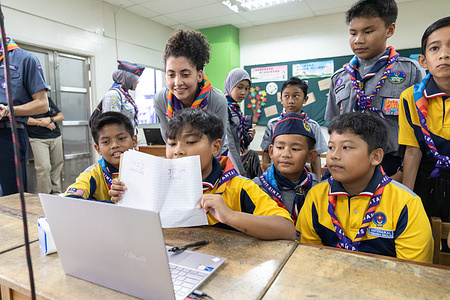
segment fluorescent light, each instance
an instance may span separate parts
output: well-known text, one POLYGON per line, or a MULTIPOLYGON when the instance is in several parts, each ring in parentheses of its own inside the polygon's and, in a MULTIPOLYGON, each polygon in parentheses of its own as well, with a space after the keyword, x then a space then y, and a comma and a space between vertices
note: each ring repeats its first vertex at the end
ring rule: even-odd
POLYGON ((291 2, 300 1, 302 0, 225 0, 221 2, 235 12, 250 11, 274 6, 291 2))

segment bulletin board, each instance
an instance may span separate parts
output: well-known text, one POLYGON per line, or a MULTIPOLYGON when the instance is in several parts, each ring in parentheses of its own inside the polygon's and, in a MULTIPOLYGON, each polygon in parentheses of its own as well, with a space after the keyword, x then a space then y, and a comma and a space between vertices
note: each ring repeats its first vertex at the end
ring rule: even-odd
MULTIPOLYGON (((281 95, 281 88, 284 82, 291 77, 297 77, 307 82, 308 86, 308 100, 302 109, 312 119, 316 121, 322 126, 328 125, 324 118, 331 77, 334 72, 350 61, 354 55, 342 56, 308 60, 293 61, 267 64, 243 66, 250 75, 252 79, 252 83, 249 94, 244 103, 244 114, 253 116, 253 122, 259 125, 265 126, 269 120, 280 115, 283 109, 280 99, 281 95)), ((417 55, 421 53, 421 48, 410 48, 412 49, 396 50, 402 56, 417 59, 417 55)))

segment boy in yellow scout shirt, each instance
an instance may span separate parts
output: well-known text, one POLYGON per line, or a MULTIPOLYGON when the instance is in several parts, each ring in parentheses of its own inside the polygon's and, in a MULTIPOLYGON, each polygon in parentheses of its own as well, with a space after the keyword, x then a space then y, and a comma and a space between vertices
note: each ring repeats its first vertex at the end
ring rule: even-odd
MULTIPOLYGON (((208 224, 223 227, 231 227, 247 234, 263 239, 295 239, 295 228, 288 212, 279 206, 252 181, 244 177, 239 176, 228 157, 216 157, 220 152, 222 145, 222 137, 224 130, 222 121, 215 115, 201 109, 187 108, 176 112, 166 128, 167 145, 166 150, 166 158, 173 159, 189 156, 199 155, 203 182, 203 196, 199 204, 208 214, 208 224)), ((118 179, 114 179, 110 193, 112 202, 119 201, 126 189, 125 185, 118 179)))
POLYGON ((97 164, 89 168, 79 175, 75 183, 69 186, 63 196, 110 202, 111 197, 108 193, 111 187, 112 180, 118 177, 118 173, 120 161, 120 155, 124 152, 137 146, 137 137, 134 133, 133 125, 128 117, 119 112, 113 112, 109 111, 99 115, 94 121, 91 127, 91 132, 95 143, 94 147, 101 157, 97 164))
POLYGON ((404 186, 388 177, 380 166, 386 145, 387 130, 380 118, 368 113, 353 112, 340 115, 329 124, 328 130, 330 134, 329 147, 327 154, 327 165, 332 177, 313 187, 309 192, 299 215, 296 227, 301 243, 319 244, 356 251, 367 252, 411 260, 432 263, 433 239, 430 225, 420 198, 404 186))
POLYGON ((450 222, 450 115, 449 111, 450 103, 450 17, 445 17, 435 22, 427 28, 422 38, 422 53, 419 57, 419 62, 423 67, 428 69, 429 73, 422 82, 415 85, 404 91, 401 96, 399 122, 399 143, 406 146, 405 156, 403 164, 404 169, 403 184, 416 192, 421 198, 428 215, 439 217, 446 222, 450 222))

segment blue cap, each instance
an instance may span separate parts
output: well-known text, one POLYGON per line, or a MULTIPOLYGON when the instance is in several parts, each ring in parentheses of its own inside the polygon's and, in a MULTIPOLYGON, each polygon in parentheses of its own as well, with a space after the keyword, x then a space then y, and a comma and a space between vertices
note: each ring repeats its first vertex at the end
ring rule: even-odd
POLYGON ((297 113, 292 112, 284 115, 282 119, 274 126, 272 141, 274 140, 276 136, 286 134, 296 134, 305 136, 309 137, 315 141, 317 141, 308 123, 297 113))
POLYGON ((121 70, 123 70, 134 74, 138 76, 141 76, 143 71, 144 71, 145 67, 134 64, 126 61, 122 61, 118 60, 119 66, 118 64, 118 69, 121 70))

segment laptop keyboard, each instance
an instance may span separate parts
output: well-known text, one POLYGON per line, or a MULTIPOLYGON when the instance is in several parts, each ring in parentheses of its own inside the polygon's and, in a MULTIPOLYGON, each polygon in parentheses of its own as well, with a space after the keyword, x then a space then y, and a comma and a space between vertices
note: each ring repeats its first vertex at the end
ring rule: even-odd
POLYGON ((209 273, 172 264, 168 264, 170 265, 170 270, 175 294, 179 297, 182 296, 186 296, 199 285, 199 284, 209 273))

